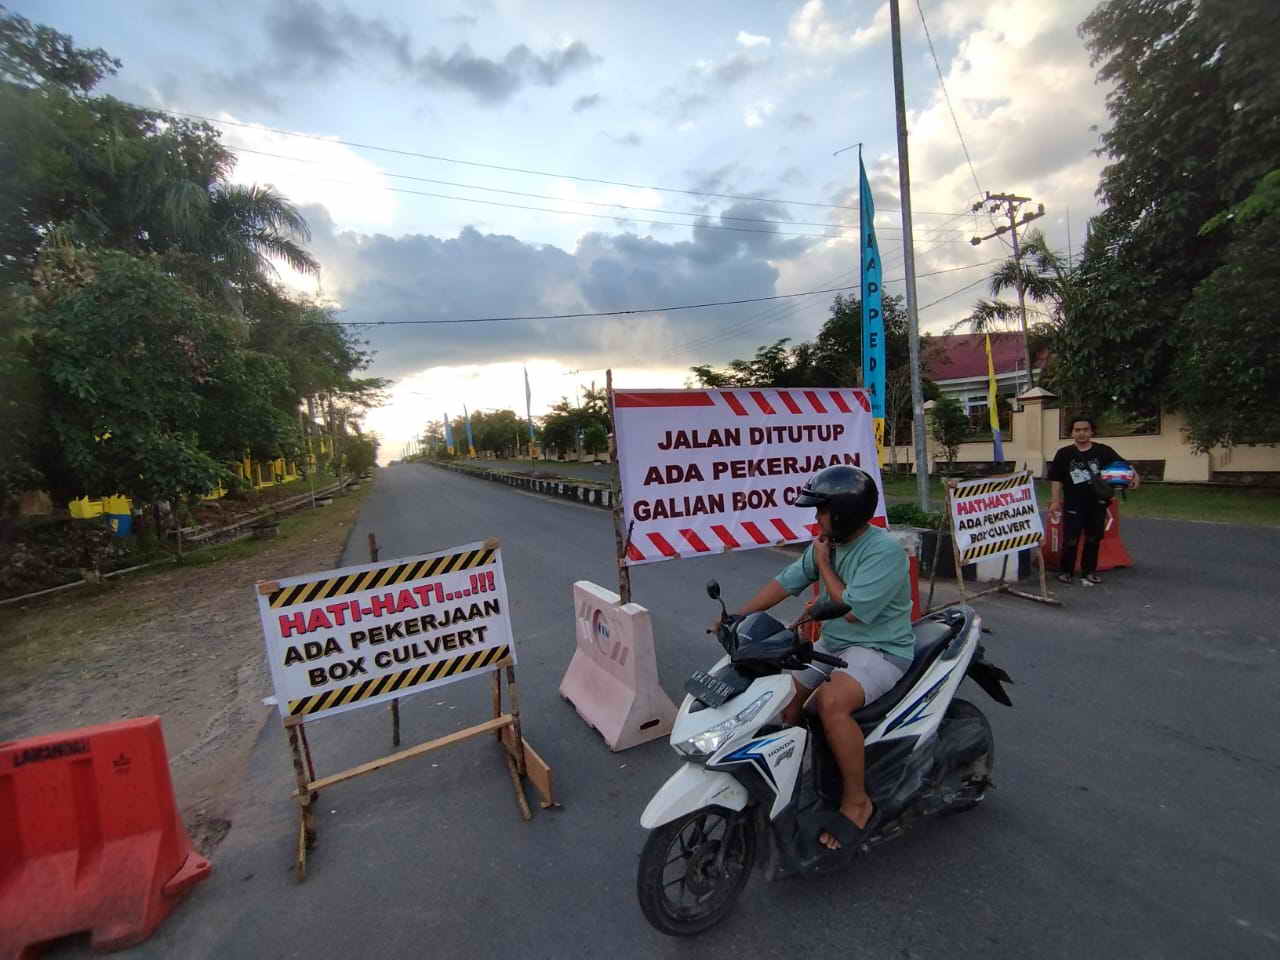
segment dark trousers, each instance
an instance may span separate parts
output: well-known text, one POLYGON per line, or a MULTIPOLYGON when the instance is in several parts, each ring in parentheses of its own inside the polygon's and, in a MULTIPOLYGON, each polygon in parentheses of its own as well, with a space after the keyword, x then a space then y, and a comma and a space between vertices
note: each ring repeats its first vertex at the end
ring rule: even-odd
POLYGON ((1063 544, 1060 566, 1064 573, 1073 574, 1080 535, 1084 534, 1084 546, 1081 561, 1081 575, 1087 576, 1096 572, 1101 540, 1105 530, 1108 503, 1094 499, 1082 502, 1064 504, 1063 523, 1063 544))

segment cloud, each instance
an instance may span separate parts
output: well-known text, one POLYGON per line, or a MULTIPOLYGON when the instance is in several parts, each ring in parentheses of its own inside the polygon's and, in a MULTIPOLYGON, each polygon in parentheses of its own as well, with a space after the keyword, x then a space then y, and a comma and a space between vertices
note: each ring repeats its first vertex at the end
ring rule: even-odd
MULTIPOLYGON (((1093 6, 1092 0, 1065 0, 1051 7, 1036 0, 946 0, 926 11, 946 84, 981 187, 992 192, 1013 192, 1046 204, 1048 216, 1038 221, 1052 244, 1066 251, 1066 209, 1071 210, 1078 245, 1084 220, 1099 208, 1094 192, 1104 160, 1092 154, 1098 138, 1091 125, 1105 123, 1105 86, 1097 85, 1075 28, 1093 6), (991 76, 1002 78, 997 89, 991 86, 991 76)), ((978 192, 940 88, 919 98, 908 116, 919 272, 1007 256, 1008 248, 995 239, 973 249, 963 241, 970 235, 991 233, 992 225, 986 216, 939 217, 919 211, 966 211, 978 192)), ((898 207, 896 157, 891 153, 865 156, 878 208, 898 207)), ((935 331, 966 315, 982 292, 980 287, 946 301, 922 315, 922 324, 935 331)), ((920 282, 921 303, 942 297, 981 275, 981 271, 940 275, 920 282)))
POLYGON ((620 136, 616 136, 609 134, 605 135, 613 142, 623 146, 634 147, 638 147, 642 145, 644 141, 642 136, 632 131, 620 136))
POLYGON ((574 100, 571 108, 573 112, 578 113, 591 109, 600 105, 602 98, 598 92, 594 94, 581 96, 574 100))
POLYGON ((796 111, 787 115, 781 122, 783 127, 789 131, 797 131, 810 129, 815 126, 815 120, 813 116, 803 111, 796 111))
POLYGON ((280 102, 280 96, 271 91, 284 85, 332 79, 344 71, 372 66, 390 70, 394 78, 434 89, 462 90, 482 104, 502 104, 526 86, 555 86, 571 74, 585 70, 601 60, 581 41, 571 41, 560 48, 538 54, 525 44, 516 44, 498 59, 478 54, 466 43, 447 53, 433 46, 419 53, 413 35, 382 18, 364 16, 340 6, 332 9, 315 0, 287 0, 264 14, 268 54, 253 65, 227 72, 211 72, 206 79, 210 87, 236 97, 236 102, 280 102))
POLYGON ((739 31, 736 38, 737 43, 743 47, 750 48, 761 46, 769 46, 771 43, 771 38, 763 35, 754 35, 744 31, 739 31))
POLYGON ((748 128, 757 128, 763 125, 766 119, 775 112, 776 106, 771 101, 765 100, 748 106, 744 113, 743 122, 748 128))
POLYGON ((809 0, 793 15, 788 25, 788 39, 793 47, 810 54, 845 53, 863 49, 881 41, 889 33, 890 19, 888 4, 882 4, 877 10, 869 24, 863 27, 851 28, 849 24, 841 23, 827 13, 823 0, 809 0))
MULTIPOLYGON (((465 228, 452 239, 419 234, 396 237, 339 230, 324 206, 303 208, 313 233, 311 248, 322 264, 324 291, 341 305, 341 318, 348 321, 452 319, 615 310, 774 295, 781 262, 801 257, 817 240, 779 236, 775 228, 753 232, 710 229, 738 222, 704 217, 686 239, 666 241, 630 233, 584 235, 572 251, 465 228)), ((692 340, 709 324, 741 316, 742 310, 726 307, 712 310, 573 321, 530 321, 356 328, 378 352, 372 373, 396 378, 430 366, 504 362, 529 357, 572 357, 606 364, 624 356, 628 365, 661 364, 674 344, 692 340)), ((736 203, 723 212, 726 217, 776 218, 775 205, 753 201, 736 203)), ((742 350, 755 349, 754 333, 740 344, 742 350)), ((740 345, 726 341, 727 350, 740 345)))
POLYGON ((467 28, 476 26, 479 22, 479 18, 473 15, 461 14, 457 14, 449 17, 442 18, 442 22, 453 26, 457 26, 467 28))
POLYGON ((725 61, 715 65, 711 68, 710 73, 716 82, 726 87, 735 85, 768 65, 769 61, 765 58, 754 56, 748 51, 740 51, 725 61))

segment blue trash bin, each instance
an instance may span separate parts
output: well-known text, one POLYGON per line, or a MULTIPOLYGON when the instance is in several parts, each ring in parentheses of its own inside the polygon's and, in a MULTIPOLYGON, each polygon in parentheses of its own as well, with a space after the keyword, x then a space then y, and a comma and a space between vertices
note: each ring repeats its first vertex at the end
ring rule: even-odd
POLYGON ((132 531, 132 514, 107 514, 113 536, 118 537, 125 537, 130 535, 132 531))

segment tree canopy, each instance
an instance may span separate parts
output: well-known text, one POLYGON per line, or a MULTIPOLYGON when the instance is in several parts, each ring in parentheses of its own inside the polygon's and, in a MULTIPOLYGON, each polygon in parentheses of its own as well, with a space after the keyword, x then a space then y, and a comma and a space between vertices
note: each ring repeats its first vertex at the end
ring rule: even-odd
POLYGON ((42 485, 62 497, 122 493, 142 502, 208 492, 227 478, 229 465, 248 455, 262 459, 299 455, 308 412, 324 414, 331 431, 382 400, 383 380, 358 377, 372 357, 324 305, 290 294, 275 281, 277 262, 305 273, 319 268, 303 245, 309 237, 305 220, 286 199, 269 187, 230 182, 235 159, 210 125, 92 95, 97 83, 122 67, 104 51, 76 48, 71 37, 0 9, 0 261, 0 455, 0 515, 10 516, 17 493, 42 485))
POLYGON ((1275 82, 1275 43, 1280 34, 1280 4, 1263 0, 1104 0, 1080 27, 1101 81, 1112 86, 1106 103, 1111 125, 1102 135, 1101 153, 1109 159, 1098 189, 1107 209, 1093 220, 1077 278, 1082 295, 1055 343, 1057 377, 1080 402, 1134 411, 1156 404, 1184 411, 1190 423, 1192 442, 1202 450, 1220 443, 1280 441, 1280 396, 1259 393, 1259 384, 1267 382, 1280 329, 1280 312, 1266 276, 1270 214, 1251 220, 1246 235, 1223 219, 1258 190, 1280 156, 1280 85, 1275 82), (1246 317, 1253 333, 1243 338, 1218 336, 1246 317), (1256 417, 1223 416, 1222 411, 1258 405, 1256 417), (1202 388, 1211 371, 1216 389, 1202 388), (1224 225, 1221 229, 1201 229, 1210 222, 1224 225), (1244 256, 1262 256, 1246 266, 1244 256))

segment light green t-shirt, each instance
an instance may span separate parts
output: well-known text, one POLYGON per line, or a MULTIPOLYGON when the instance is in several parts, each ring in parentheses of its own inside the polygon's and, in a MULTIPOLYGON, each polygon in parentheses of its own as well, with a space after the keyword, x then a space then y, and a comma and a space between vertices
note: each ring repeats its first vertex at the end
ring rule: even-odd
MULTIPOLYGON (((822 623, 822 636, 833 653, 852 645, 866 646, 910 661, 914 655, 914 639, 911 627, 911 597, 908 559, 901 545, 880 527, 872 526, 849 545, 835 545, 833 568, 846 587, 841 601, 849 605, 858 622, 851 623, 842 617, 822 623)), ((819 579, 812 543, 800 558, 782 570, 774 579, 794 597, 819 579)), ((820 598, 827 598, 826 587, 821 586, 820 598)))

